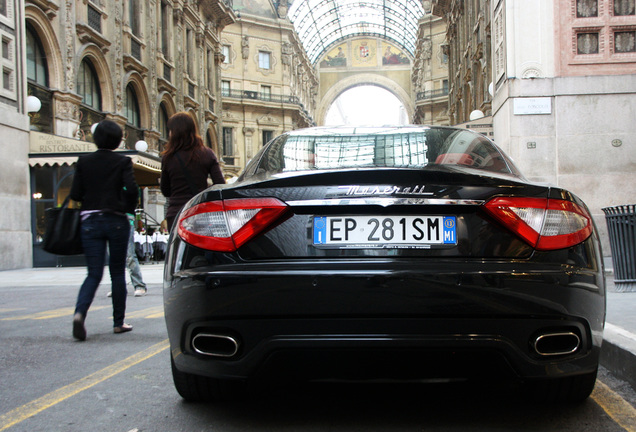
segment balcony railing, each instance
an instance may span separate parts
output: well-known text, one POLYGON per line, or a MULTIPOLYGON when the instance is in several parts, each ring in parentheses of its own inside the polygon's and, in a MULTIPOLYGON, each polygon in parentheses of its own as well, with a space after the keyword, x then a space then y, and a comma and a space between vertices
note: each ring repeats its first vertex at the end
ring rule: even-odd
POLYGON ((282 95, 263 93, 257 91, 239 90, 234 90, 222 89, 222 97, 236 99, 244 101, 254 100, 272 103, 287 103, 297 105, 310 124, 314 125, 313 119, 300 100, 297 96, 282 95))
POLYGON ((431 90, 422 92, 418 92, 416 96, 416 101, 420 101, 430 99, 446 96, 449 94, 449 93, 448 89, 440 89, 436 90, 431 90))
POLYGON ((290 103, 302 106, 298 97, 294 96, 281 95, 262 93, 257 91, 237 90, 226 90, 222 90, 222 96, 235 99, 248 100, 258 100, 266 102, 283 103, 290 103))

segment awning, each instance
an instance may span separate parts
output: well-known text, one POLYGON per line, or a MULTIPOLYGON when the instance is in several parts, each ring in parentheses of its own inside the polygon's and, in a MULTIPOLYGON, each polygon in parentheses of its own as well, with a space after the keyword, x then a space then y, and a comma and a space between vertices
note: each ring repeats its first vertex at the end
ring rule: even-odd
MULTIPOLYGON (((139 186, 158 186, 158 182, 161 172, 161 162, 158 158, 151 155, 147 155, 134 152, 130 152, 127 156, 132 159, 136 179, 139 186)), ((77 161, 79 154, 71 156, 56 154, 30 154, 29 159, 29 166, 34 167, 72 165, 77 161)))
MULTIPOLYGON (((77 161, 78 157, 77 155, 73 156, 49 155, 46 154, 36 155, 31 154, 29 158, 29 165, 33 167, 37 166, 72 165, 77 161)), ((139 154, 127 154, 132 160, 134 167, 154 172, 161 173, 161 161, 139 154)))

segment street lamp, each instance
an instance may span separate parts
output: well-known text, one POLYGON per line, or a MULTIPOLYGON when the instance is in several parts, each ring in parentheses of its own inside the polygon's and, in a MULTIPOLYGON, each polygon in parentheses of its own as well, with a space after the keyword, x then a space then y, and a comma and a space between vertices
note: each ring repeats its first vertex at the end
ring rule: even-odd
POLYGON ((38 112, 41 108, 41 101, 35 96, 27 96, 26 101, 27 113, 33 113, 38 112))
POLYGON ((475 110, 471 112, 469 116, 470 121, 474 121, 480 119, 484 117, 484 113, 480 110, 475 110))
POLYGON ((146 152, 148 148, 148 146, 147 142, 143 140, 140 140, 135 143, 135 149, 140 152, 146 152))

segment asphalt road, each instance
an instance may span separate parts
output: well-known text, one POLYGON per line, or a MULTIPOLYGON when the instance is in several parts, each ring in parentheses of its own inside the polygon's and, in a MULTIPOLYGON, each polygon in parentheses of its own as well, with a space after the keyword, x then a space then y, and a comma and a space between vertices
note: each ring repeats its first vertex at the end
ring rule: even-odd
POLYGON ((148 297, 128 297, 127 321, 134 325, 132 333, 112 334, 112 309, 106 286, 100 287, 87 319, 88 340, 76 343, 71 336, 71 321, 78 285, 64 285, 51 279, 51 286, 0 286, 0 431, 114 431, 118 432, 143 431, 421 431, 636 431, 636 395, 629 386, 603 371, 592 397, 579 406, 556 406, 529 404, 512 388, 489 383, 474 387, 461 383, 432 383, 412 385, 379 384, 373 385, 323 384, 261 389, 246 399, 222 404, 192 404, 183 402, 173 387, 169 363, 169 353, 162 307, 161 284, 150 284, 148 297))

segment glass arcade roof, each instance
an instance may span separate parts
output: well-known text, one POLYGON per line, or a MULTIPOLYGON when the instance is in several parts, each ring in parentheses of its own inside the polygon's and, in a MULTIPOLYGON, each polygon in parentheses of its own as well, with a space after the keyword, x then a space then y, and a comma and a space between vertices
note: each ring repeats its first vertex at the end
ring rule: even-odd
POLYGON ((335 43, 347 38, 357 36, 366 36, 379 37, 389 40, 414 56, 418 27, 418 20, 425 14, 420 0, 294 0, 290 7, 288 15, 293 23, 309 57, 310 61, 315 64, 325 51, 335 43))

